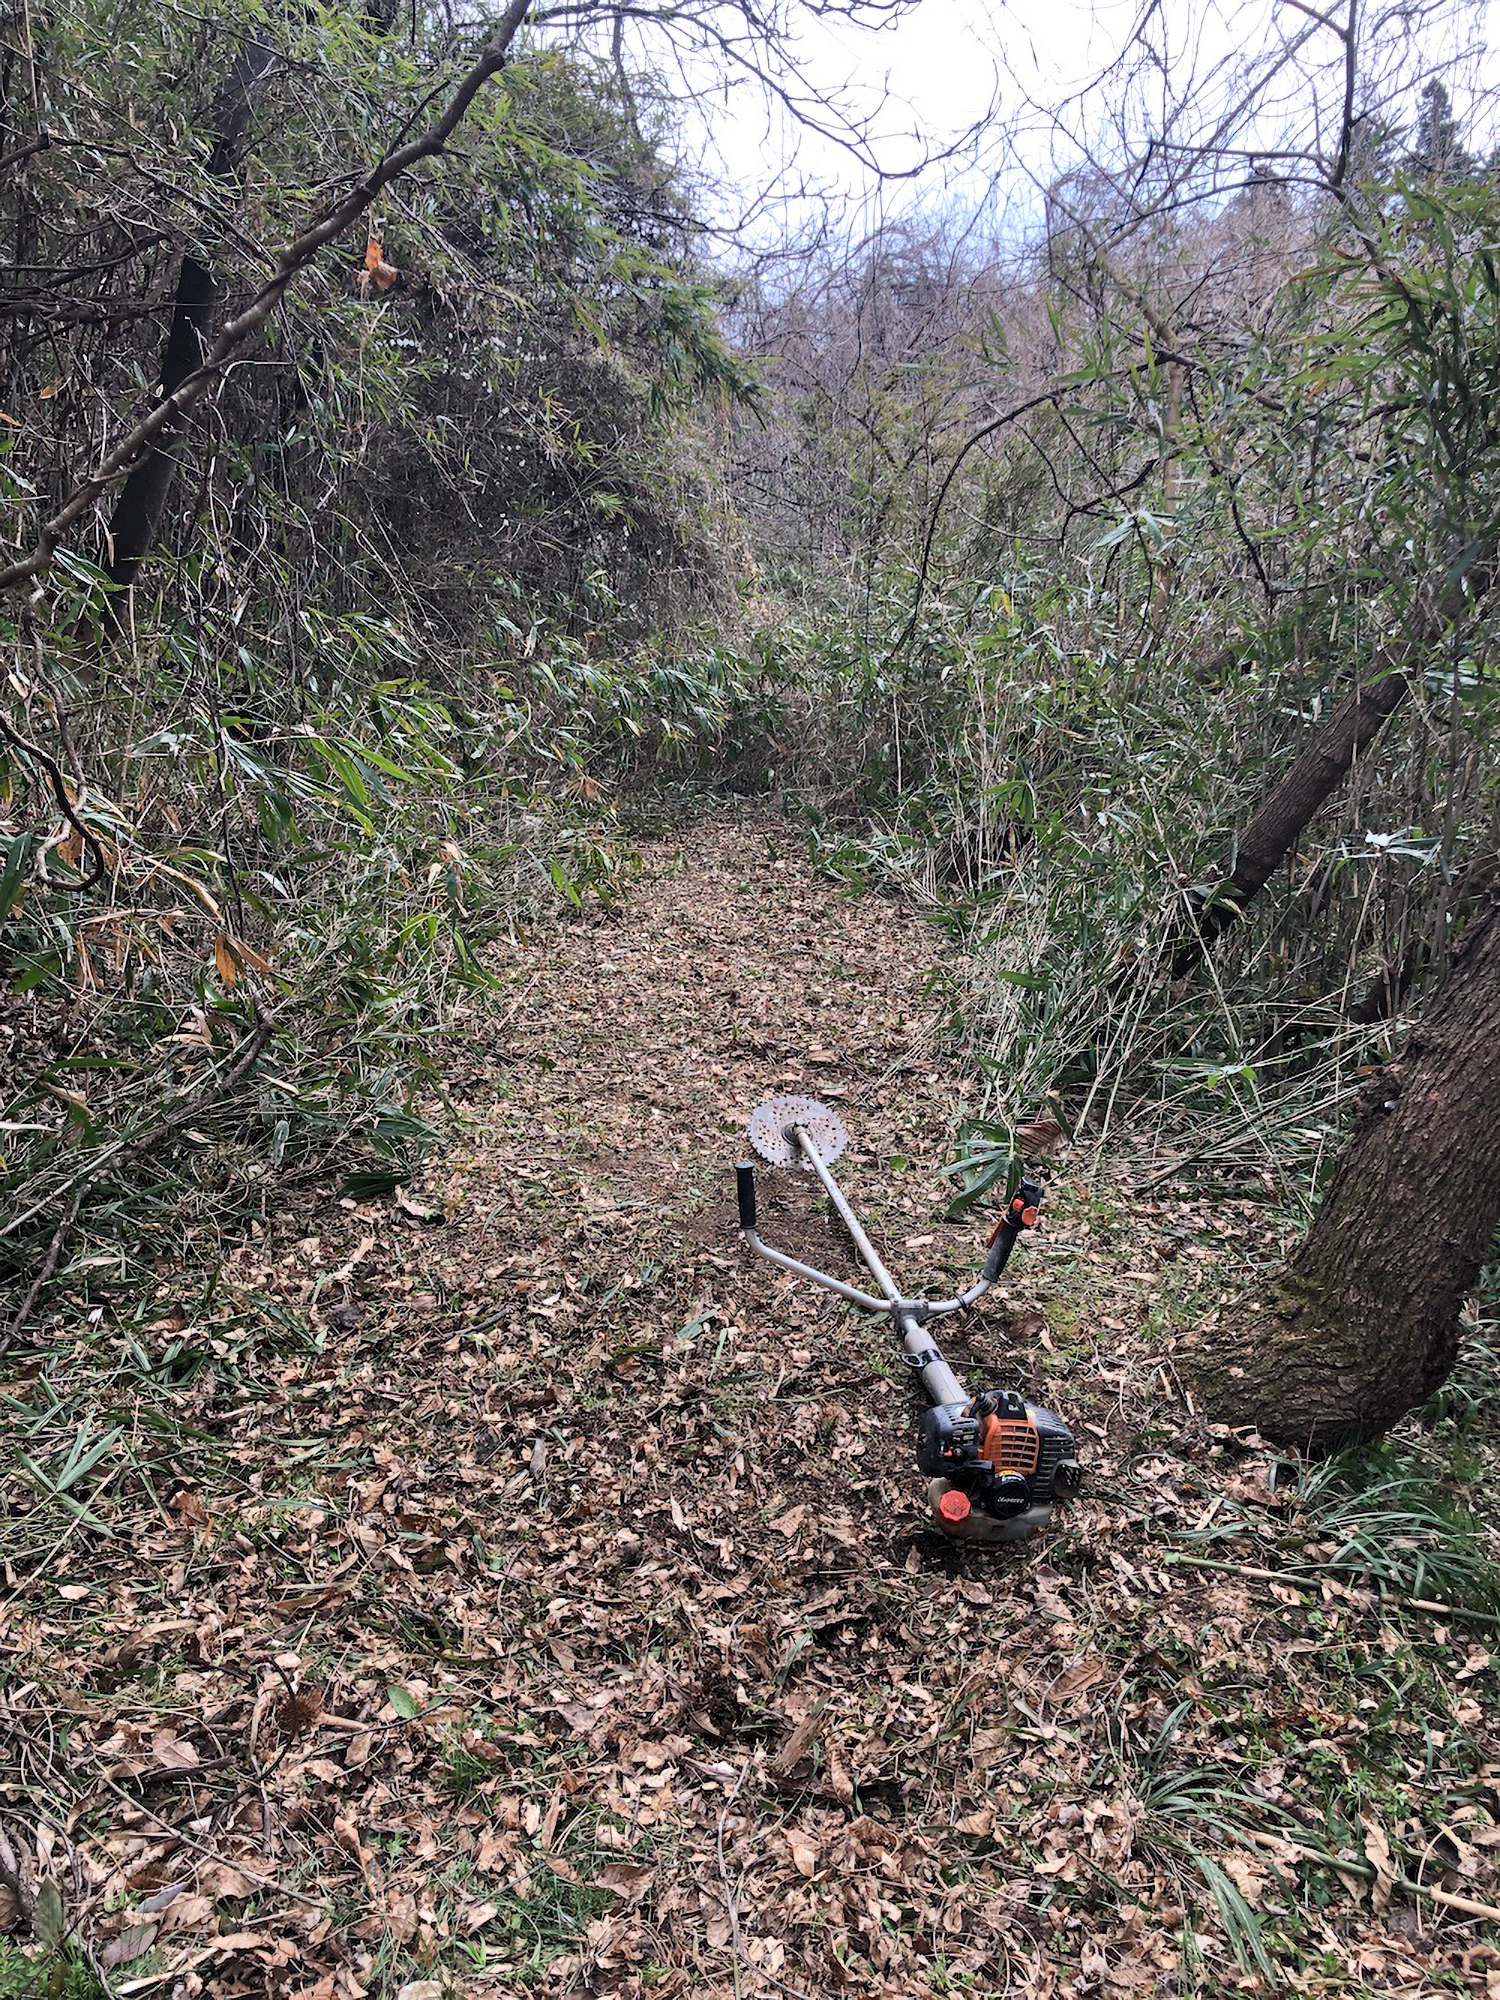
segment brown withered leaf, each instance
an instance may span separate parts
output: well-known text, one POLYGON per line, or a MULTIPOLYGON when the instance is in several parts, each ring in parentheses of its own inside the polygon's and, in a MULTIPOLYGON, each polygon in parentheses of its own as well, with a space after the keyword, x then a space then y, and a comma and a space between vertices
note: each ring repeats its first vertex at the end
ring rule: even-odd
POLYGON ((172 1729, 162 1729, 154 1733, 151 1740, 152 1755, 158 1767, 165 1770, 184 1771, 196 1769, 201 1761, 198 1751, 192 1742, 181 1738, 172 1729))
POLYGON ((783 1778, 788 1777, 811 1752, 823 1728, 824 1707, 820 1706, 798 1724, 769 1761, 769 1768, 774 1775, 783 1778))
POLYGON ((1068 1144, 1068 1137, 1060 1122, 1052 1114, 1043 1112, 1031 1120, 1018 1125, 1014 1131, 1015 1147, 1024 1159, 1031 1161, 1052 1159, 1062 1152, 1068 1144))
POLYGON ((820 1858, 818 1844, 803 1829, 791 1829, 786 1836, 788 1850, 793 1864, 798 1873, 810 1879, 817 1874, 820 1858))
POLYGON ((276 1726, 283 1737, 295 1738, 304 1734, 314 1727, 324 1711, 324 1699, 320 1690, 305 1687, 280 1702, 275 1711, 276 1726))
POLYGON ((635 1863, 618 1862, 608 1864, 595 1879, 596 1885, 609 1890, 628 1901, 639 1901, 650 1887, 657 1879, 658 1871, 654 1866, 635 1863))

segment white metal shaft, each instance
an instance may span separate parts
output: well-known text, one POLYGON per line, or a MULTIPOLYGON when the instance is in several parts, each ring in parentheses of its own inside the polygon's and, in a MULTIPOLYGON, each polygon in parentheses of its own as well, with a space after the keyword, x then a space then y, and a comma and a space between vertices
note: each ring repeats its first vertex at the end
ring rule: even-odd
MULTIPOLYGON (((820 1180, 862 1258, 890 1304, 898 1307, 904 1296, 805 1131, 799 1125, 793 1129, 799 1147, 820 1180)), ((920 1322, 913 1314, 898 1311, 895 1316, 901 1328, 905 1352, 914 1365, 918 1366, 924 1389, 934 1403, 942 1405, 968 1403, 965 1390, 920 1322)))
POLYGON ((866 1311, 883 1312, 885 1307, 882 1301, 766 1245, 755 1232, 746 1230, 743 1235, 754 1251, 775 1266, 812 1281, 866 1311))
POLYGON ((876 1251, 846 1198, 822 1160, 807 1133, 800 1126, 794 1128, 796 1138, 805 1157, 821 1181, 861 1256, 888 1301, 893 1304, 902 1300, 903 1294, 876 1251))

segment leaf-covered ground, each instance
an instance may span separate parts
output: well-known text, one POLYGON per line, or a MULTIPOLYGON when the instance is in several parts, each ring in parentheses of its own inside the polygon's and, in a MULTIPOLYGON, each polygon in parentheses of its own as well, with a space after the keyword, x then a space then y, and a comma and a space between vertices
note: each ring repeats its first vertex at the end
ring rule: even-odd
MULTIPOLYGON (((475 1012, 450 1067, 467 1134, 420 1187, 366 1206, 328 1194, 246 1243, 203 1298, 179 1306, 166 1268, 159 1321, 143 1331, 79 1324, 76 1343, 0 1362, 15 1438, 4 1540, 0 1992, 375 1995, 513 1992, 674 1996, 1491 1992, 1500 1987, 1494 1928, 1460 1904, 1494 1904, 1499 1811, 1489 1621, 1444 1613, 1444 1587, 1484 1589, 1494 1552, 1473 1525, 1425 1539, 1416 1499, 1494 1472, 1494 1405, 1477 1382, 1389 1473, 1391 1523, 1329 1485, 1317 1497, 1275 1484, 1272 1460, 1213 1437, 1182 1402, 1171 1345, 1263 1235, 1260 1190, 1183 1198, 1155 1163, 1069 1155, 1051 1163, 1048 1219, 950 1349, 962 1373, 1028 1389, 1075 1425, 1091 1484, 1043 1537, 1001 1552, 959 1551, 928 1532, 910 1446, 917 1404, 890 1333, 746 1257, 733 1228, 732 1169, 748 1111, 783 1088, 835 1102, 853 1135, 841 1176, 903 1277, 932 1287, 971 1271, 986 1221, 944 1219, 953 1184, 940 1179, 964 1095, 925 990, 933 937, 894 902, 836 897, 785 825, 737 819, 656 843, 630 896, 518 952, 499 1001, 475 1012), (1442 1546, 1465 1556, 1453 1575, 1400 1560, 1442 1546)), ((802 1176, 762 1174, 762 1225, 769 1238, 853 1276, 852 1254, 802 1176)))

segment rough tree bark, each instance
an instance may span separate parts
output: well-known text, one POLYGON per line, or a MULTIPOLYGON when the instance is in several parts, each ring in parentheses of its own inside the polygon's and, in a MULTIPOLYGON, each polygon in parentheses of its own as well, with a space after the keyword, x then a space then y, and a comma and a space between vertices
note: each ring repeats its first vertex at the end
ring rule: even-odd
MULTIPOLYGON (((119 631, 124 622, 124 602, 157 537, 176 468, 178 449, 187 418, 186 409, 175 409, 142 453, 121 487, 109 523, 106 572, 118 589, 104 605, 107 626, 119 631)), ((168 400, 202 364, 209 349, 219 289, 211 269, 191 253, 184 253, 179 268, 174 306, 161 366, 159 398, 168 400)), ((252 39, 242 48, 218 96, 210 123, 215 140, 205 170, 228 190, 243 160, 255 101, 273 67, 274 51, 268 44, 252 39)))
POLYGON ((1369 674, 1310 741, 1235 840, 1232 852, 1223 859, 1217 879, 1190 892, 1191 932, 1174 951, 1169 968, 1172 979, 1186 977, 1216 938, 1242 918, 1245 907, 1286 860, 1312 819, 1343 783, 1356 762, 1411 692, 1410 674, 1420 671, 1442 633, 1491 591, 1496 577, 1496 561, 1489 555, 1449 581, 1441 593, 1419 610, 1400 639, 1379 651, 1369 674))
POLYGON ((1448 974, 1396 1067, 1377 1079, 1307 1238, 1265 1291, 1227 1309, 1184 1357, 1207 1414, 1218 1421, 1253 1427, 1274 1442, 1316 1450, 1381 1434, 1445 1380, 1458 1352, 1461 1310, 1500 1226, 1500 889, 1492 885, 1461 941, 1448 974))

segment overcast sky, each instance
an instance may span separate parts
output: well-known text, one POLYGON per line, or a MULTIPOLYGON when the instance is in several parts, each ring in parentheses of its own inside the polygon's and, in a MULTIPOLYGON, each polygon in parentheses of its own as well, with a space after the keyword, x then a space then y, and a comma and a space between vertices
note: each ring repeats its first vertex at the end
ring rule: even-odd
MULTIPOLYGON (((979 0, 920 0, 890 29, 864 34, 835 19, 812 23, 801 41, 803 73, 819 96, 842 96, 856 114, 872 120, 873 148, 889 171, 934 162, 913 182, 881 182, 835 143, 800 129, 794 116, 749 85, 701 97, 710 157, 717 152, 728 187, 743 196, 762 187, 783 163, 851 200, 893 209, 948 200, 971 207, 996 185, 1001 206, 1034 213, 1035 186, 1077 159, 1076 138, 1097 139, 1105 113, 1102 100, 1078 101, 1078 93, 1126 49, 1143 15, 1143 0, 1012 0, 1002 7, 979 0), (975 142, 944 166, 943 152, 978 124, 975 142)), ((1340 46, 1288 0, 1164 0, 1151 13, 1149 36, 1162 61, 1141 86, 1140 118, 1158 120, 1197 78, 1200 104, 1216 114, 1244 88, 1250 72, 1300 42, 1251 135, 1255 144, 1275 144, 1278 120, 1307 131, 1335 117, 1341 97, 1340 46)), ((1489 44, 1495 11, 1493 0, 1426 11, 1419 2, 1383 18, 1403 23, 1401 48, 1387 40, 1394 116, 1409 119, 1420 77, 1464 57, 1449 81, 1461 116, 1472 111, 1471 95, 1500 83, 1500 67, 1489 44)))

